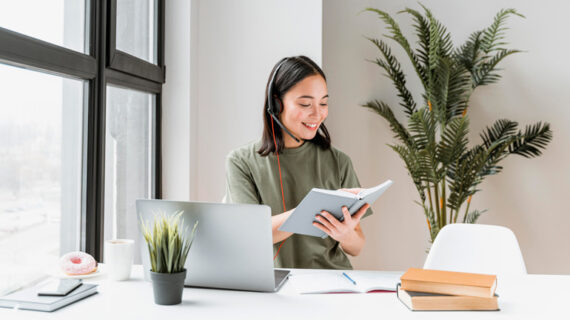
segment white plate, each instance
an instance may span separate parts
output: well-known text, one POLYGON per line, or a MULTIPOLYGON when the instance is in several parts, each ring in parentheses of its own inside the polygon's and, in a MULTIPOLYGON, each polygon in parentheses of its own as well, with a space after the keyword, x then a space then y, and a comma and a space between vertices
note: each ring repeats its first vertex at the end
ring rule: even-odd
POLYGON ((82 275, 69 275, 64 273, 59 267, 53 268, 47 271, 46 273, 51 276, 58 278, 80 279, 84 279, 97 277, 105 274, 104 270, 101 270, 101 265, 98 265, 98 267, 96 271, 88 274, 82 275))

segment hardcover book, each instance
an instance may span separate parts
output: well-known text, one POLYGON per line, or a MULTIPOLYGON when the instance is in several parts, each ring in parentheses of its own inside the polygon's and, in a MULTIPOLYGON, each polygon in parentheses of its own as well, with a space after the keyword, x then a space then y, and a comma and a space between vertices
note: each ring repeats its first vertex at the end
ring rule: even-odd
POLYGON ((411 310, 414 311, 493 311, 499 311, 498 300, 498 296, 488 297, 485 298, 468 296, 448 295, 432 293, 408 291, 404 290, 400 287, 398 287, 397 295, 399 300, 411 310))
POLYGON ((317 237, 326 238, 327 234, 314 226, 315 216, 324 210, 329 212, 341 222, 344 218, 342 211, 343 205, 347 207, 351 215, 355 214, 365 203, 372 205, 393 183, 390 179, 385 182, 372 188, 362 190, 359 194, 354 194, 349 192, 338 190, 329 190, 314 188, 309 192, 296 208, 288 219, 282 225, 278 230, 317 237))
POLYGON ((495 275, 469 273, 437 270, 410 268, 401 278, 401 286, 403 290, 410 291, 469 296, 493 298, 497 284, 497 279, 495 275))

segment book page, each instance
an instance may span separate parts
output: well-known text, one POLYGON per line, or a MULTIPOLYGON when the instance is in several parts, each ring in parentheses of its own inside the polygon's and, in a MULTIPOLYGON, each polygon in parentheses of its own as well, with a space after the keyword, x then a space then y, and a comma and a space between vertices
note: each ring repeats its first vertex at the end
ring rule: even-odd
POLYGON ((325 189, 313 188, 313 190, 322 193, 327 194, 344 197, 348 198, 352 198, 356 199, 357 197, 358 196, 354 194, 346 191, 338 190, 329 190, 325 189))
POLYGON ((302 294, 321 293, 348 292, 360 292, 360 288, 344 277, 341 272, 337 273, 328 273, 316 273, 297 275, 291 275, 288 280, 298 293, 302 294))
POLYGON ((383 188, 392 184, 392 182, 391 180, 387 180, 387 181, 377 186, 363 190, 357 195, 359 199, 362 199, 371 194, 383 188))
POLYGON ((362 287, 362 291, 366 292, 374 290, 396 291, 396 286, 400 281, 400 277, 402 274, 402 272, 380 272, 382 273, 371 271, 361 271, 354 274, 347 270, 347 274, 357 283, 359 287, 362 287))

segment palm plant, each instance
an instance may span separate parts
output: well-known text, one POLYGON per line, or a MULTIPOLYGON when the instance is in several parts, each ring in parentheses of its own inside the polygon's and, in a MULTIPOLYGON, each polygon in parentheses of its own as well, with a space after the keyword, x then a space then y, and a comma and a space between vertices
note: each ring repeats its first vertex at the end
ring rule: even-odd
POLYGON ((382 101, 375 100, 362 105, 387 120, 398 142, 389 146, 401 157, 419 193, 420 201, 415 201, 423 208, 432 242, 444 225, 455 222, 474 223, 485 210, 470 210, 472 196, 479 191, 478 186, 486 177, 500 172, 503 168, 499 163, 512 153, 527 158, 537 157, 552 139, 552 132, 548 123, 538 122, 519 130, 517 122, 502 118, 484 129, 480 136, 482 140, 480 144, 470 147, 468 139, 469 123, 468 114, 470 98, 476 87, 497 82, 500 78, 497 66, 504 58, 520 51, 505 48, 505 20, 512 15, 524 17, 513 9, 500 10, 489 27, 472 33, 466 42, 458 48, 454 48, 449 32, 434 16, 430 10, 422 5, 424 13, 408 8, 398 12, 412 15, 418 48, 412 48, 396 21, 386 12, 371 8, 364 10, 376 14, 387 26, 388 33, 385 37, 394 41, 403 48, 423 86, 423 104, 420 108, 406 86, 406 76, 387 43, 381 40, 368 38, 380 51, 381 57, 372 62, 383 69, 396 88, 408 123, 407 128, 396 118, 391 107, 382 101))
POLYGON ((164 213, 156 216, 152 225, 148 225, 141 219, 141 229, 148 247, 151 265, 151 271, 158 273, 176 273, 184 271, 185 262, 192 244, 198 223, 197 220, 189 237, 187 228, 183 233, 178 229, 183 222, 180 218, 183 212, 179 211, 173 215, 167 216, 164 213))

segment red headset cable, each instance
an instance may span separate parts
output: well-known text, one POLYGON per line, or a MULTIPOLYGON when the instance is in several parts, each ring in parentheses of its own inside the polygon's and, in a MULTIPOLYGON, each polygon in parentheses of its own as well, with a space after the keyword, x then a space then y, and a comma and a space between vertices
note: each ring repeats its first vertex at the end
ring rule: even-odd
MULTIPOLYGON (((277 158, 278 164, 279 175, 281 191, 282 195, 283 205, 283 212, 284 212, 288 211, 286 209, 284 195, 282 179, 280 164, 278 150, 276 142, 275 134, 274 129, 274 123, 273 118, 271 118, 272 132, 275 149, 275 153, 277 158)), ((273 259, 274 260, 276 259, 284 243, 287 239, 284 239, 279 246, 275 255, 273 259)))

